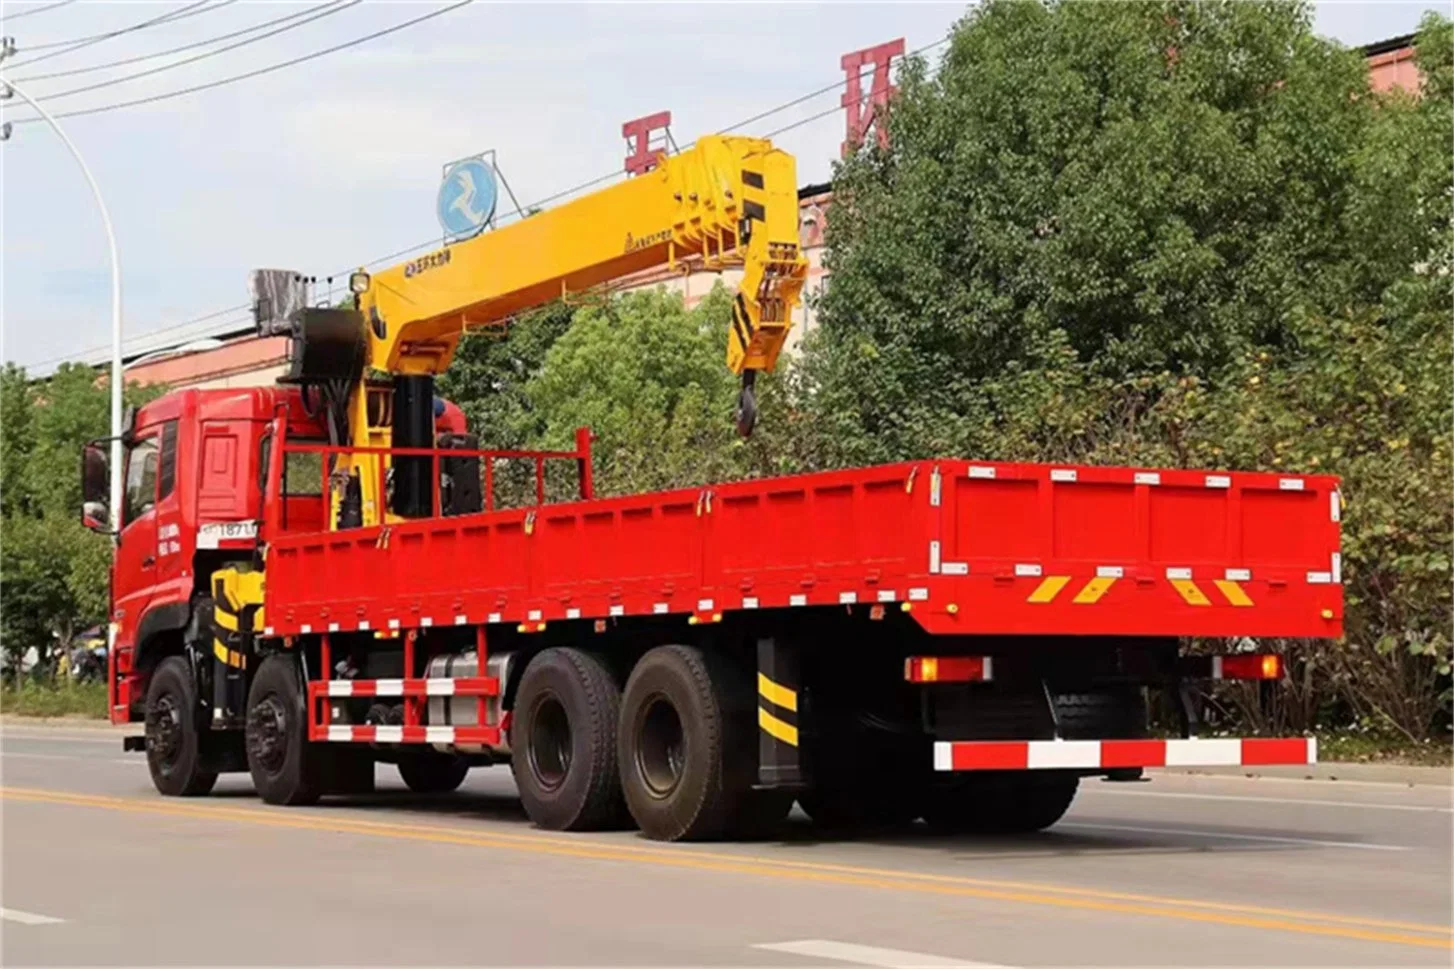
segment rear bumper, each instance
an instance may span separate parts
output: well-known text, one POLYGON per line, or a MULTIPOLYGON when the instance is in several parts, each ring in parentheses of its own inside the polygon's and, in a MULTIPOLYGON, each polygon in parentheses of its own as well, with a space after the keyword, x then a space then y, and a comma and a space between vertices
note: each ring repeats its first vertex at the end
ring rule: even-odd
POLYGON ((1317 763, 1316 738, 1233 738, 1015 741, 941 741, 934 744, 935 771, 1068 769, 1095 770, 1152 767, 1294 765, 1317 763))

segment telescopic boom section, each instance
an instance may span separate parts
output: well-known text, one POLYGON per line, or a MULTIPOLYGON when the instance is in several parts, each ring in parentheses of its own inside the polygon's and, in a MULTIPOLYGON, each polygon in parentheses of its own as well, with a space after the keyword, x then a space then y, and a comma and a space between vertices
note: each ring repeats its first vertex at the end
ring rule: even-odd
POLYGON ((468 329, 502 324, 517 313, 659 266, 691 271, 742 268, 727 340, 727 365, 742 376, 749 395, 754 372, 773 369, 792 323, 792 312, 799 303, 807 266, 798 244, 798 209, 794 158, 766 140, 708 135, 684 152, 662 158, 657 168, 643 175, 372 275, 357 304, 368 324, 367 365, 388 374, 433 375, 447 369, 462 334, 468 329))

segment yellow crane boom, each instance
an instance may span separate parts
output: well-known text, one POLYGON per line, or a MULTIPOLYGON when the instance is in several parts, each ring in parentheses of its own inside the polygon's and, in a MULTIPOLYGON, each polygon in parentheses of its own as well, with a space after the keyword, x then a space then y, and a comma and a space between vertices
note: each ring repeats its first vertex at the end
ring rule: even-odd
MULTIPOLYGON (((772 371, 788 334, 808 268, 799 246, 795 159, 763 139, 712 135, 676 155, 666 156, 649 172, 376 273, 356 272, 350 281, 357 311, 306 310, 293 324, 292 379, 318 389, 340 437, 356 447, 431 447, 433 377, 448 368, 462 335, 471 328, 503 324, 522 311, 659 266, 692 271, 741 268, 726 345, 727 367, 744 378, 737 419, 740 432, 749 434, 757 416, 752 382, 758 370, 772 371)), ((373 455, 357 454, 335 463, 335 472, 353 473, 360 486, 361 525, 382 520, 373 455)), ((396 499, 400 488, 396 475, 407 460, 394 459, 396 499)))
POLYGON ((806 262, 799 250, 795 160, 766 140, 709 135, 678 155, 664 157, 655 170, 504 227, 373 274, 357 305, 369 319, 368 365, 388 373, 437 374, 447 368, 462 333, 469 328, 498 323, 526 309, 654 267, 696 263, 707 269, 743 267, 727 354, 728 367, 735 373, 772 369, 786 337, 806 273, 806 262))

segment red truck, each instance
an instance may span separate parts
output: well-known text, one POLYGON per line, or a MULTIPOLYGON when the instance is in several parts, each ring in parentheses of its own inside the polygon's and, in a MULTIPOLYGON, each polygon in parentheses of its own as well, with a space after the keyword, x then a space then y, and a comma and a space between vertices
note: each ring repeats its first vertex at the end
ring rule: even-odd
MULTIPOLYGON (((376 762, 393 762, 414 791, 452 791, 470 767, 509 761, 529 816, 546 829, 589 829, 633 823, 655 839, 748 836, 781 819, 795 801, 823 824, 888 823, 922 817, 940 829, 1029 830, 1055 823, 1084 776, 1134 780, 1149 766, 1313 762, 1311 738, 1198 738, 1193 680, 1278 678, 1276 654, 1183 655, 1185 637, 1338 637, 1342 620, 1337 479, 1326 476, 1007 464, 949 458, 611 498, 594 497, 587 432, 570 452, 481 451, 461 429, 456 407, 435 403, 437 447, 387 450, 432 466, 428 514, 404 521, 338 530, 327 468, 354 445, 333 445, 299 387, 175 391, 139 409, 126 429, 126 495, 113 571, 109 696, 112 721, 146 723, 128 748, 145 750, 157 789, 171 795, 205 795, 220 772, 248 770, 265 801, 292 804, 372 788, 376 762), (498 470, 524 464, 538 485, 516 508, 496 505, 498 470), (1180 727, 1171 738, 1148 736, 1148 696, 1165 699, 1180 727), (561 462, 575 475, 578 499, 546 502, 547 470, 561 462)), ((93 444, 84 463, 88 518, 104 518, 104 450, 93 444)))
MULTIPOLYGON (((707 135, 627 181, 465 239, 392 268, 351 274, 352 306, 313 308, 296 274, 264 270, 253 277, 260 332, 289 334, 289 374, 272 389, 175 391, 141 408, 127 424, 124 508, 105 508, 106 454, 88 447, 84 472, 87 521, 117 535, 109 677, 112 720, 146 724, 130 748, 145 749, 156 788, 169 795, 206 794, 220 772, 247 770, 265 801, 288 805, 373 787, 376 761, 392 762, 414 791, 452 791, 472 766, 509 761, 528 815, 542 827, 566 830, 633 824, 659 840, 746 835, 767 829, 797 803, 827 826, 924 820, 942 829, 1031 830, 1055 823, 1086 775, 1129 781, 1155 765, 1311 763, 1309 738, 1199 738, 1192 680, 1280 676, 1276 654, 1182 655, 1185 637, 1331 637, 1341 635, 1340 498, 1334 477, 1009 464, 949 458, 621 497, 595 497, 587 431, 568 453, 484 450, 433 386, 468 329, 502 329, 517 312, 651 270, 736 272, 725 363, 742 381, 735 422, 744 435, 756 424, 755 376, 778 361, 806 280, 793 158, 762 139, 707 135), (1149 697, 1165 700, 1178 736, 1149 737, 1149 697), (546 486, 561 466, 576 481, 573 501, 546 486)), ((491 214, 473 204, 490 173, 478 159, 442 187, 480 221, 491 214)))

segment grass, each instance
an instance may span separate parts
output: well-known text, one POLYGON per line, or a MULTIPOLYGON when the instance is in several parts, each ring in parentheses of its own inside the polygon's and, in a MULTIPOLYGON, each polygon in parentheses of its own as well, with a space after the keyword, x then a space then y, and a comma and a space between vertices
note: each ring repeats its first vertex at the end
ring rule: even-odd
POLYGON ((57 686, 26 681, 17 688, 10 685, 0 689, 0 712, 13 715, 37 717, 65 717, 103 719, 107 717, 107 692, 105 683, 67 684, 57 686))
POLYGON ((1357 731, 1318 733, 1318 760, 1326 762, 1387 763, 1423 766, 1450 766, 1454 761, 1454 748, 1448 740, 1425 740, 1415 743, 1406 738, 1375 735, 1357 731))

